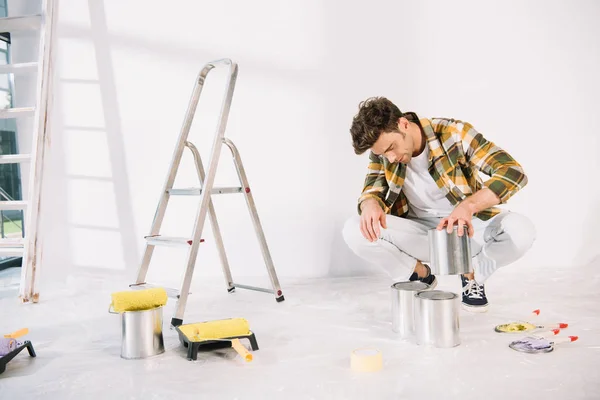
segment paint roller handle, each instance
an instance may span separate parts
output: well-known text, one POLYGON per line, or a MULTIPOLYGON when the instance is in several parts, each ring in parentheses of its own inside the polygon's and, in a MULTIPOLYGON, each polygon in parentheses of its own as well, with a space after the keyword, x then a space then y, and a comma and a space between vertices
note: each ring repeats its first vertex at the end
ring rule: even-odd
POLYGON ((544 328, 551 329, 564 329, 568 327, 568 324, 566 323, 557 323, 555 324, 545 325, 544 328))
POLYGON ((239 339, 233 339, 232 341, 231 339, 232 346, 243 359, 247 362, 251 362, 253 358, 252 354, 243 346, 239 339))
POLYGON ((567 342, 573 342, 577 340, 578 340, 578 336, 570 336, 566 337, 559 337, 551 339, 551 341, 554 343, 552 344, 557 344, 567 342))
POLYGON ((16 331, 12 333, 4 335, 5 338, 11 338, 15 339, 25 335, 29 333, 29 332, 28 328, 23 328, 21 329, 16 331))
POLYGON ((549 331, 536 333, 535 336, 543 338, 547 338, 552 337, 559 334, 560 333, 560 329, 554 329, 549 331))

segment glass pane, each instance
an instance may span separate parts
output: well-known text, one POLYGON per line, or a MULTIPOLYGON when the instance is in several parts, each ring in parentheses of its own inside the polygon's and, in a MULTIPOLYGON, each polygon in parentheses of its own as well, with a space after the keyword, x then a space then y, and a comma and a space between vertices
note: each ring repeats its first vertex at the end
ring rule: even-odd
MULTIPOLYGON (((18 164, 0 164, 0 200, 21 200, 21 191, 20 170, 18 164)), ((23 210, 2 210, 0 213, 0 218, 2 222, 0 225, 0 236, 7 238, 18 238, 22 237, 23 217, 23 210)), ((17 149, 16 140, 16 135, 14 131, 0 131, 0 154, 15 154, 17 149)))
POLYGON ((8 64, 8 45, 6 42, 2 41, 0 41, 0 65, 3 65, 8 64))
POLYGON ((9 81, 9 74, 0 74, 0 90, 3 91, 8 91, 10 90, 9 81))
POLYGON ((3 223, 0 227, 0 232, 3 238, 23 238, 23 210, 2 210, 1 213, 3 223))
POLYGON ((12 108, 11 107, 11 96, 9 91, 2 91, 4 90, 0 91, 0 109, 12 108))

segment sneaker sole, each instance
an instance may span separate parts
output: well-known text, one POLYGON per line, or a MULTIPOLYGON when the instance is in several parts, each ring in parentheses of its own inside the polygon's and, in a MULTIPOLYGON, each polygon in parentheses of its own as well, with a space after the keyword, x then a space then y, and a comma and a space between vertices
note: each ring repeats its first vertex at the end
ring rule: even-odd
POLYGON ((489 305, 481 306, 474 306, 466 305, 465 303, 461 303, 462 309, 468 312, 475 313, 483 313, 488 311, 488 309, 489 305))
POLYGON ((436 289, 434 288, 436 287, 438 283, 438 280, 437 277, 429 287, 429 291, 430 290, 436 289))

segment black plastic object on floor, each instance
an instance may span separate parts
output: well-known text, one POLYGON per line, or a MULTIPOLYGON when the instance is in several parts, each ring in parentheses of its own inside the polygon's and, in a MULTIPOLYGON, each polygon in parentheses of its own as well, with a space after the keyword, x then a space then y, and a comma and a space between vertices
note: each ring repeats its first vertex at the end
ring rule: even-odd
POLYGON ((32 344, 30 341, 24 341, 23 344, 11 352, 5 355, 0 357, 0 374, 6 370, 6 365, 20 352, 25 348, 27 348, 30 356, 33 357, 37 357, 32 344))
POLYGON ((248 339, 252 350, 255 351, 259 349, 255 335, 251 331, 249 335, 234 336, 215 340, 206 340, 194 341, 189 338, 176 326, 177 331, 181 342, 188 350, 187 355, 187 360, 197 360, 197 355, 199 350, 208 351, 225 348, 232 347, 231 339, 248 339))

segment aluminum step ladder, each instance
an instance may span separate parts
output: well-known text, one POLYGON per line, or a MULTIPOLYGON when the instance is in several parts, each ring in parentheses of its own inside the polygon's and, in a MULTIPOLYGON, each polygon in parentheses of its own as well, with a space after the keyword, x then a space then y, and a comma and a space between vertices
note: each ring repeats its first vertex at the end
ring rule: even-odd
POLYGON ((48 147, 49 124, 51 107, 52 46, 56 4, 54 0, 42 0, 39 14, 0 18, 0 33, 11 33, 21 31, 39 31, 39 45, 37 61, 33 62, 0 65, 0 74, 29 74, 36 77, 36 97, 35 106, 0 109, 0 119, 33 117, 33 124, 30 154, 20 154, 0 155, 0 164, 30 163, 30 169, 28 185, 28 200, 12 200, 3 194, 0 198, 0 210, 25 210, 23 237, 18 239, 1 239, 0 244, 0 257, 22 256, 22 270, 19 296, 23 302, 38 302, 39 297, 38 280, 42 258, 42 246, 38 231, 40 219, 42 184, 45 154, 48 147))
POLYGON ((205 241, 201 238, 207 213, 211 220, 211 224, 228 290, 232 292, 237 288, 261 291, 274 294, 277 302, 282 302, 284 298, 262 228, 239 152, 233 142, 224 136, 238 71, 238 65, 229 59, 220 59, 206 64, 199 74, 193 90, 184 121, 172 158, 167 177, 165 181, 150 232, 146 239, 146 247, 135 284, 129 286, 133 288, 145 288, 158 286, 146 283, 146 277, 155 246, 173 246, 187 249, 186 269, 182 281, 181 290, 166 290, 170 297, 177 298, 176 310, 171 321, 171 326, 180 326, 182 323, 200 243, 205 241), (230 194, 239 193, 244 194, 258 240, 271 282, 272 289, 256 287, 237 283, 233 281, 211 197, 216 194, 230 194), (201 93, 207 76, 212 69, 229 66, 229 74, 216 133, 212 145, 207 173, 205 173, 200 155, 196 147, 187 139, 201 93), (159 234, 170 196, 200 196, 197 213, 191 237, 166 237, 159 234), (223 143, 230 149, 241 185, 237 187, 214 187, 213 185, 223 143), (185 147, 192 152, 201 187, 195 188, 172 188, 185 147))

